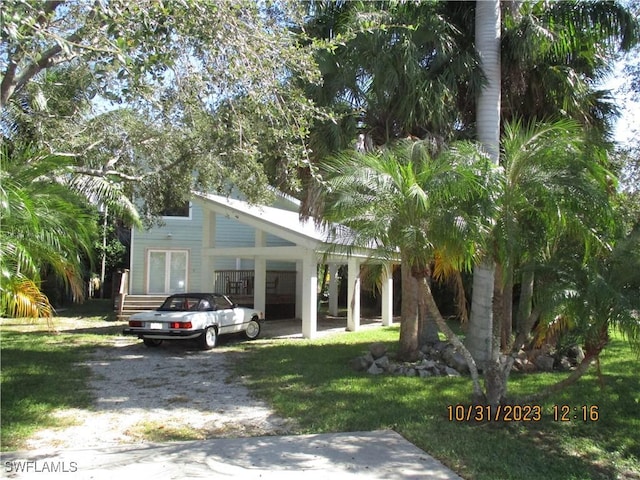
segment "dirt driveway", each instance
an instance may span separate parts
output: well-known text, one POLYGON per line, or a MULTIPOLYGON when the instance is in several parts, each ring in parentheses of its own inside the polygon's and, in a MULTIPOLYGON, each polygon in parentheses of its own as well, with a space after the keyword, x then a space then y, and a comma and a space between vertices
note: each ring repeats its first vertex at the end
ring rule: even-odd
MULTIPOLYGON (((181 440, 274 435, 282 435, 294 432, 295 426, 291 421, 280 418, 263 402, 252 397, 240 378, 233 378, 229 362, 239 361, 239 354, 226 347, 224 339, 214 350, 202 351, 189 342, 165 342, 157 348, 147 348, 136 338, 115 336, 110 346, 97 349, 85 363, 92 371, 90 387, 94 402, 91 410, 77 409, 60 410, 57 415, 67 427, 41 430, 27 441, 27 449, 89 448, 149 441, 181 440)), ((300 338, 301 325, 299 321, 269 321, 264 324, 261 339, 300 338)), ((319 336, 345 331, 345 319, 323 319, 318 324, 319 336)), ((114 322, 93 322, 88 330, 107 328, 113 330, 114 322)), ((364 321, 363 328, 379 326, 379 321, 364 321)), ((71 324, 57 326, 62 332, 71 324)), ((83 326, 76 324, 71 329, 83 326)))
POLYGON ((201 351, 186 342, 166 342, 158 348, 147 348, 136 338, 115 337, 113 347, 99 348, 86 363, 93 371, 90 386, 94 400, 93 410, 72 409, 59 411, 57 416, 69 423, 69 427, 42 430, 28 440, 27 449, 62 448, 86 448, 139 442, 144 440, 197 439, 283 434, 291 432, 290 423, 274 415, 267 405, 251 396, 240 378, 232 378, 228 364, 238 358, 237 354, 222 346, 210 351, 201 351))

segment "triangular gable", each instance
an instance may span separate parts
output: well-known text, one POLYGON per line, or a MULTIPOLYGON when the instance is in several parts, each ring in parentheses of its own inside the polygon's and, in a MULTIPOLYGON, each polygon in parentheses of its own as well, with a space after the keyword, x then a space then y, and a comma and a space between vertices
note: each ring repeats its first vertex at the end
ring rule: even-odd
POLYGON ((297 212, 269 206, 253 205, 245 201, 212 194, 195 193, 195 198, 200 200, 218 213, 230 217, 282 239, 309 248, 318 249, 325 243, 328 237, 328 231, 316 225, 312 220, 306 221, 302 220, 297 212))

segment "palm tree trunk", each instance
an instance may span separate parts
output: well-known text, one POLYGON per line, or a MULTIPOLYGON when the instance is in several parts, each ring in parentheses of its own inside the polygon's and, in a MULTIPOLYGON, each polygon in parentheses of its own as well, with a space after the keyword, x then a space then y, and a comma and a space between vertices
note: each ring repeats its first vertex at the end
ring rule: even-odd
POLYGON ((529 342, 530 338, 530 333, 537 320, 539 319, 541 313, 541 309, 536 307, 532 309, 531 313, 529 315, 524 321, 521 328, 518 332, 511 351, 517 352, 526 345, 525 344, 529 342))
POLYGON ((568 386, 573 384, 585 374, 594 360, 598 361, 600 354, 609 342, 608 323, 605 322, 601 325, 598 336, 585 344, 585 357, 573 372, 566 378, 525 399, 528 403, 542 399, 562 390, 568 386))
POLYGON ((477 366, 473 357, 469 351, 455 333, 449 327, 440 313, 433 297, 432 292, 426 277, 416 279, 420 290, 420 294, 424 301, 427 311, 437 324, 439 328, 446 336, 449 341, 459 353, 463 355, 468 365, 473 385, 473 396, 472 401, 475 403, 484 403, 486 397, 482 390, 477 366))
MULTIPOLYGON (((477 0, 476 5, 476 18, 475 27, 476 45, 480 59, 481 67, 486 78, 486 83, 478 98, 477 109, 477 133, 479 141, 497 166, 499 162, 501 88, 500 52, 501 24, 500 0, 477 0)), ((491 339, 493 321, 491 303, 493 295, 494 267, 492 259, 488 258, 476 267, 474 273, 471 314, 466 341, 467 346, 479 365, 485 365, 491 354, 491 339)))
MULTIPOLYGON (((533 296, 535 275, 533 270, 526 269, 522 274, 520 294, 518 309, 516 320, 516 338, 524 338, 525 341, 528 336, 531 328, 527 329, 527 320, 530 316, 532 311, 532 302, 533 296)), ((514 348, 520 348, 520 345, 514 344, 514 348)))
POLYGON ((596 357, 593 355, 585 355, 585 357, 581 363, 573 370, 569 376, 558 382, 547 387, 539 392, 519 400, 522 403, 532 403, 548 397, 553 394, 563 390, 565 388, 577 382, 588 370, 596 357))
MULTIPOLYGON (((485 387, 487 404, 495 408, 506 400, 508 379, 514 360, 512 356, 501 355, 501 334, 503 327, 502 322, 494 318, 492 340, 491 356, 486 365, 485 374, 485 387)), ((496 288, 495 291, 494 303, 502 307, 503 303, 504 292, 502 288, 496 288)), ((503 284, 501 276, 502 269, 499 265, 495 272, 499 277, 495 284, 500 286, 503 284)), ((500 313, 505 314, 502 308, 500 313)))
POLYGON ((465 346, 470 352, 479 368, 483 369, 490 358, 491 352, 493 324, 493 297, 494 273, 495 269, 492 262, 486 262, 480 265, 477 265, 474 269, 472 291, 472 303, 468 329, 465 339, 465 346))
MULTIPOLYGON (((419 316, 419 348, 421 348, 427 344, 433 344, 439 341, 439 331, 438 326, 431 310, 427 307, 427 303, 421 291, 418 292, 419 316)), ((425 279, 431 288, 431 278, 427 277, 425 279)))
POLYGON ((399 347, 398 358, 407 361, 417 360, 419 347, 418 342, 419 324, 418 317, 418 286, 415 277, 413 277, 409 263, 406 259, 402 258, 401 264, 402 286, 402 293, 401 316, 399 347))
POLYGON ((510 267, 506 273, 506 277, 502 294, 503 314, 501 336, 501 349, 504 353, 510 351, 512 341, 513 327, 513 290, 514 286, 513 281, 513 273, 510 267))

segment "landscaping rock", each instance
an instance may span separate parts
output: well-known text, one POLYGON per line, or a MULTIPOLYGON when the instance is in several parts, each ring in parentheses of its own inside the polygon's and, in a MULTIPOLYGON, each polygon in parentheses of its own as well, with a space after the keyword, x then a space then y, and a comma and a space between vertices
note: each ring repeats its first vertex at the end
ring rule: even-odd
POLYGON ((370 345, 369 350, 374 360, 382 357, 386 355, 387 353, 387 349, 386 345, 380 342, 377 342, 370 345))
POLYGON ((390 362, 388 357, 386 355, 384 356, 379 358, 374 361, 374 364, 383 369, 388 371, 390 366, 390 362))
POLYGON ((456 377, 461 376, 460 372, 448 366, 447 365, 444 369, 445 374, 448 376, 454 376, 456 377))
POLYGON ((450 359, 446 362, 450 367, 462 373, 469 373, 469 368, 467 362, 463 355, 458 352, 454 352, 450 359))
POLYGON ((351 367, 356 371, 366 371, 369 367, 370 364, 367 361, 364 356, 360 356, 353 359, 351 363, 351 367))
POLYGON ((554 357, 547 353, 539 355, 535 360, 534 363, 536 367, 540 370, 545 372, 549 372, 553 371, 555 361, 554 357))
POLYGON ((383 369, 379 367, 374 363, 373 362, 369 368, 368 367, 367 373, 374 375, 378 375, 383 373, 384 371, 383 369))
POLYGON ((396 362, 388 355, 386 346, 379 342, 371 344, 366 354, 352 361, 352 367, 357 371, 366 371, 371 374, 376 375, 386 372, 394 375, 427 378, 434 376, 459 376, 468 373, 468 367, 463 355, 457 352, 452 344, 440 341, 435 343, 425 345, 421 350, 416 361, 412 362, 396 362))

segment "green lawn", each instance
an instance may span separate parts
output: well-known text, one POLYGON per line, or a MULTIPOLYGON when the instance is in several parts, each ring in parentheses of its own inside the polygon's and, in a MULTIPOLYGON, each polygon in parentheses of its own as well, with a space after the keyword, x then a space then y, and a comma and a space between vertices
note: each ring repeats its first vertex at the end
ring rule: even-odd
MULTIPOLYGON (((54 325, 61 331, 57 335, 49 331, 45 320, 10 319, 0 319, 0 358, 1 362, 0 405, 1 446, 3 451, 21 448, 25 439, 40 428, 63 426, 53 415, 57 410, 69 408, 88 408, 91 403, 91 396, 87 388, 89 368, 80 364, 93 349, 121 329, 115 326, 94 328, 93 324, 99 321, 112 320, 110 301, 93 301, 70 309, 67 313, 73 317, 64 316, 54 320, 54 325)), ((60 312, 66 315, 67 311, 60 312)))
MULTIPOLYGON (((393 429, 467 478, 482 479, 640 479, 640 378, 637 373, 638 359, 621 339, 615 339, 602 358, 602 379, 593 370, 576 385, 541 404, 543 421, 473 425, 449 420, 447 406, 465 402, 471 397, 470 381, 466 378, 407 378, 367 375, 350 370, 350 361, 367 350, 372 341, 386 342, 390 350, 395 349, 398 336, 397 327, 334 336, 312 341, 290 340, 243 342, 228 345, 242 354, 243 362, 236 362, 238 375, 242 375, 255 394, 269 402, 280 415, 296 419, 301 433, 393 429), (553 422, 551 409, 554 404, 572 406, 597 405, 599 417, 596 422, 553 422)), ((87 322, 109 319, 85 306, 83 330, 66 330, 57 335, 10 320, 1 320, 2 362, 1 404, 2 450, 13 450, 21 447, 23 441, 38 428, 58 424, 51 414, 62 408, 89 408, 91 399, 86 387, 89 371, 78 363, 94 348, 116 335, 120 327, 87 328, 87 322)), ((561 374, 537 374, 525 376, 513 375, 510 387, 511 395, 524 395, 561 378, 561 374)))
MULTIPOLYGON (((413 378, 369 375, 352 371, 349 365, 351 359, 363 353, 373 341, 386 342, 390 351, 396 348, 398 328, 392 328, 338 336, 320 340, 244 344, 240 346, 247 354, 237 373, 245 376, 255 393, 270 402, 279 413, 297 419, 302 433, 387 429, 393 429, 467 478, 486 479, 581 479, 640 478, 640 379, 637 374, 638 359, 621 340, 616 340, 602 357, 603 387, 594 372, 589 373, 575 386, 541 404, 543 414, 542 421, 473 425, 449 420, 447 406, 466 402, 472 394, 468 378, 413 378), (555 422, 552 418, 553 404, 575 407, 597 405, 599 417, 596 422, 555 422)), ((562 378, 562 374, 512 375, 510 394, 523 395, 562 378)))

